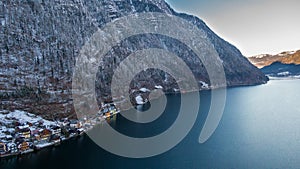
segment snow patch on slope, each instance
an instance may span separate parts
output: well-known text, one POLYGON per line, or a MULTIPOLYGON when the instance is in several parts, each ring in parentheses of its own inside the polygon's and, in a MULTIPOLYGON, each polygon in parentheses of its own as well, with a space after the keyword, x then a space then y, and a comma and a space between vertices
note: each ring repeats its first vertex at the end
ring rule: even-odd
POLYGON ((143 100, 142 96, 139 95, 135 97, 136 103, 141 105, 144 104, 145 104, 144 99, 143 100))
POLYGON ((50 121, 46 120, 39 116, 32 114, 29 113, 24 111, 16 110, 13 112, 8 113, 10 114, 1 114, 0 112, 0 122, 5 123, 9 123, 12 121, 9 119, 15 119, 19 121, 20 123, 24 123, 28 122, 31 123, 35 123, 41 121, 43 121, 45 126, 55 125, 55 122, 50 121))

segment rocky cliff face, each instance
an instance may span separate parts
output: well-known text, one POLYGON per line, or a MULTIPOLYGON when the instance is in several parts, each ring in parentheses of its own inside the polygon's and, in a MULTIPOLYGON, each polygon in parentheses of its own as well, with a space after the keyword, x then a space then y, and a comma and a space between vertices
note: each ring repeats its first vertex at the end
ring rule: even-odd
MULTIPOLYGON (((139 12, 159 12, 176 15, 189 21, 205 32, 209 41, 211 41, 222 59, 228 86, 252 85, 266 83, 268 79, 242 55, 238 49, 222 39, 209 29, 203 21, 196 17, 177 13, 162 0, 66 0, 1 0, 0 5, 0 59, 0 85, 1 109, 23 109, 30 112, 42 115, 47 118, 59 116, 67 116, 73 113, 71 90, 72 76, 75 59, 78 55, 81 48, 97 30, 113 20, 120 17, 139 12)), ((137 49, 154 47, 168 50, 181 55, 191 68, 200 84, 210 84, 206 70, 191 52, 187 52, 186 47, 176 40, 166 37, 148 34, 130 38, 114 48, 106 61, 110 65, 118 63, 121 59, 137 49)), ((163 86, 166 92, 173 92, 177 85, 167 74, 158 70, 151 70, 146 72, 142 72, 134 79, 130 91, 143 87, 151 89, 158 85, 163 86)), ((109 87, 106 82, 112 75, 112 68, 105 69, 100 67, 102 71, 98 73, 98 79, 96 87, 99 93, 99 101, 110 100, 108 95, 109 87)))
POLYGON ((250 61, 259 68, 260 68, 271 65, 272 63, 279 62, 285 64, 300 64, 300 50, 296 51, 289 51, 283 52, 279 54, 274 55, 266 54, 254 56, 249 58, 250 61))

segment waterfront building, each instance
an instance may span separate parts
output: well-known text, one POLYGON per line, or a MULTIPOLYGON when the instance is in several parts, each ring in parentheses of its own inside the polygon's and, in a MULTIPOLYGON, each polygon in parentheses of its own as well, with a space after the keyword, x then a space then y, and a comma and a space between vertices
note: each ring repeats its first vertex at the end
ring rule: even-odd
POLYGON ((20 137, 24 138, 25 139, 29 139, 31 136, 31 131, 28 125, 24 126, 19 126, 17 127, 17 131, 20 137))
POLYGON ((8 149, 7 151, 7 147, 6 143, 2 142, 0 142, 0 154, 4 154, 7 153, 8 149))
POLYGON ((52 126, 50 127, 52 134, 53 135, 61 136, 61 128, 58 126, 52 126))
POLYGON ((23 141, 25 142, 20 143, 18 146, 18 148, 19 150, 24 152, 25 151, 29 150, 30 149, 30 145, 29 142, 23 141))
POLYGON ((39 140, 41 143, 45 143, 49 142, 50 138, 52 134, 52 132, 48 129, 42 129, 39 135, 39 140))
POLYGON ((11 142, 7 144, 8 151, 11 153, 13 153, 13 154, 18 152, 18 150, 17 145, 13 142, 11 142))

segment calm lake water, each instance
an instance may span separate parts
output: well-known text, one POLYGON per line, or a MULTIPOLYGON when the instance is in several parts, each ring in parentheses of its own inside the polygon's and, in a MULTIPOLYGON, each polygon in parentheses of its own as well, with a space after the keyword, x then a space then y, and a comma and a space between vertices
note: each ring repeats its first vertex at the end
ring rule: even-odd
MULTIPOLYGON (((86 136, 76 139, 70 140, 57 147, 45 149, 38 152, 20 157, 11 158, 0 161, 0 169, 88 169, 131 169, 135 168, 152 169, 172 169, 231 168, 286 168, 300 168, 300 93, 299 89, 300 85, 300 80, 273 80, 266 85, 247 87, 231 88, 227 90, 227 100, 224 114, 220 123, 214 134, 208 141, 203 144, 198 144, 198 138, 206 117, 210 101, 210 91, 201 92, 201 109, 194 127, 183 141, 171 150, 163 154, 153 157, 142 159, 133 159, 116 156, 102 149, 86 136)), ((170 95, 168 98, 168 104, 165 113, 158 119, 154 122, 146 125, 138 124, 134 124, 128 121, 120 115, 114 120, 110 124, 119 131, 131 136, 148 137, 160 133, 169 127, 177 116, 179 102, 181 97, 177 95, 170 95)))

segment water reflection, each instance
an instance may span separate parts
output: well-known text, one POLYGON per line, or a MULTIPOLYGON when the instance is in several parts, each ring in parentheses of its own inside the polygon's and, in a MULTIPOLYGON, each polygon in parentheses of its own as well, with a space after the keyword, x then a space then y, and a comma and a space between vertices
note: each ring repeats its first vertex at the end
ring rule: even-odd
MULTIPOLYGON (((58 147, 44 149, 36 153, 19 157, 10 158, 5 160, 1 159, 0 164, 0 168, 11 169, 48 169, 62 169, 73 168, 71 169, 118 168, 126 169, 133 168, 149 168, 162 169, 177 168, 181 169, 192 168, 250 168, 300 168, 300 110, 299 103, 300 97, 299 86, 300 80, 288 80, 284 81, 272 81, 267 85, 248 87, 232 88, 228 90, 227 97, 227 101, 224 114, 219 126, 211 138, 203 144, 199 144, 198 139, 209 109, 210 101, 210 93, 207 91, 201 93, 201 98, 200 111, 196 123, 191 131, 183 141, 171 150, 158 156, 144 159, 132 159, 116 156, 100 148, 91 140, 86 136, 67 141, 58 147)), ((176 109, 177 111, 178 96, 174 95, 170 95, 168 99, 167 111, 151 125, 132 124, 125 118, 120 115, 113 117, 108 122, 117 130, 135 136, 148 136, 162 131, 172 124, 177 116, 176 109)))

